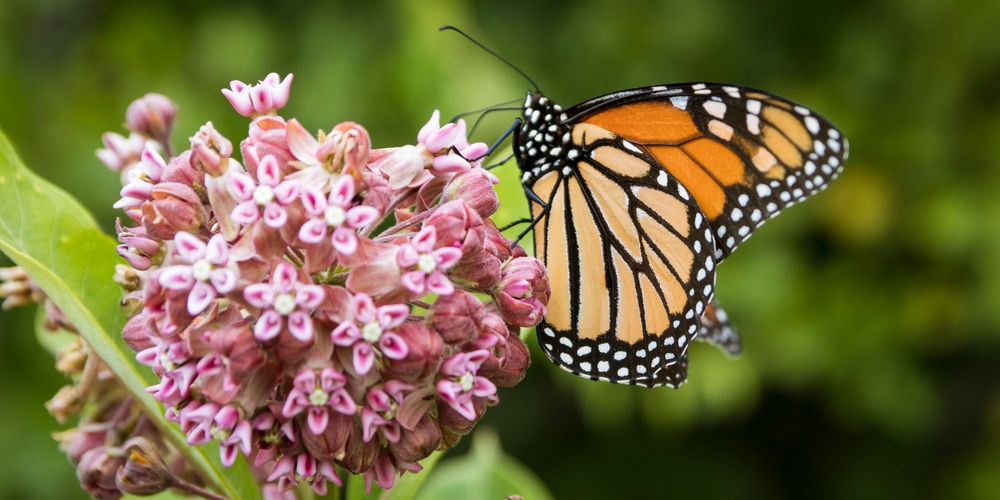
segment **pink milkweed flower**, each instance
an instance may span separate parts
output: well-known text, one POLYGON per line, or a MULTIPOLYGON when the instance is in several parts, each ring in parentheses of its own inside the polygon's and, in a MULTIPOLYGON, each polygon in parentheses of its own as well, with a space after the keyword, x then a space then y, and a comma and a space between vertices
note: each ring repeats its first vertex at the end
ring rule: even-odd
POLYGON ((475 421, 476 413, 472 400, 473 397, 495 397, 497 390, 495 385, 484 377, 476 375, 479 368, 490 356, 490 352, 486 350, 479 350, 470 352, 461 352, 450 357, 443 362, 441 368, 441 374, 445 377, 438 381, 437 390, 439 397, 458 413, 470 421, 475 421))
POLYGON ((303 343, 313 340, 314 330, 311 315, 311 311, 320 305, 325 297, 324 289, 308 280, 309 284, 300 283, 296 268, 291 264, 283 260, 273 267, 268 285, 261 283, 249 285, 244 289, 244 297, 250 305, 263 309, 254 328, 255 337, 262 342, 275 338, 286 325, 291 335, 303 343))
POLYGON ((291 180, 283 180, 283 175, 277 160, 274 156, 266 155, 260 162, 257 169, 257 177, 260 182, 258 186, 249 175, 238 172, 229 172, 229 184, 232 194, 240 201, 231 214, 232 220, 241 224, 248 225, 262 219, 265 225, 272 228, 280 228, 288 221, 289 217, 286 207, 292 204, 298 198, 300 187, 299 183, 291 180))
POLYGON ((180 259, 188 263, 165 267, 157 279, 162 287, 176 291, 189 291, 187 302, 187 312, 194 317, 204 311, 218 296, 231 292, 235 288, 238 276, 235 270, 229 267, 229 248, 223 236, 219 234, 212 237, 207 244, 188 232, 178 231, 174 238, 175 247, 180 259))
POLYGON ((422 296, 428 293, 434 293, 440 295, 450 295, 454 290, 454 286, 444 272, 461 259, 463 253, 459 248, 448 247, 434 248, 436 241, 436 230, 434 226, 425 226, 408 243, 404 243, 397 254, 397 264, 403 269, 413 269, 402 274, 401 281, 404 287, 417 296, 422 296))
POLYGON ((326 428, 330 417, 327 409, 332 409, 347 416, 356 414, 357 407, 350 395, 344 387, 346 380, 345 376, 331 367, 327 367, 318 372, 312 369, 305 369, 299 372, 294 379, 293 388, 289 393, 282 409, 282 417, 291 418, 304 411, 308 411, 307 418, 307 424, 310 431, 317 435, 322 434, 326 428))
POLYGON ((466 136, 466 123, 461 119, 454 123, 450 123, 440 126, 440 111, 435 110, 431 118, 418 133, 418 141, 426 147, 427 151, 434 155, 432 162, 432 173, 437 176, 449 177, 457 173, 469 171, 488 150, 488 146, 484 143, 475 143, 470 145, 466 136))
POLYGON ((532 257, 516 257, 506 262, 503 267, 500 281, 492 292, 495 301, 499 312, 507 322, 523 327, 531 327, 537 325, 546 314, 546 307, 550 294, 549 280, 544 265, 538 260, 532 257))
POLYGON ((405 463, 394 459, 391 455, 381 454, 375 460, 372 466, 364 474, 365 490, 367 495, 371 493, 371 486, 373 482, 382 488, 387 490, 393 487, 397 474, 401 475, 405 472, 416 473, 422 471, 422 466, 418 463, 405 463))
POLYGON ((361 375, 367 374, 373 367, 376 353, 373 347, 377 345, 382 354, 393 360, 404 359, 408 353, 408 347, 399 335, 390 330, 401 325, 408 317, 411 308, 404 304, 390 304, 377 307, 367 294, 359 293, 352 298, 351 318, 343 322, 331 332, 331 340, 337 345, 353 348, 353 365, 356 372, 361 375))
POLYGON ((148 139, 135 132, 129 134, 128 138, 113 132, 107 132, 102 135, 102 141, 105 148, 96 150, 96 157, 114 171, 123 173, 123 183, 128 181, 124 178, 125 170, 138 162, 148 139))
POLYGON ((319 460, 304 452, 294 456, 285 456, 280 459, 267 479, 268 482, 277 482, 279 492, 284 492, 297 485, 300 480, 307 481, 318 496, 325 496, 327 489, 327 481, 332 482, 338 486, 343 485, 332 463, 324 460, 319 460))
POLYGON ((330 242, 336 251, 343 255, 353 255, 358 247, 357 230, 373 223, 378 219, 379 213, 373 206, 354 206, 355 186, 353 178, 344 174, 334 183, 328 198, 323 196, 322 192, 312 187, 307 187, 302 190, 302 200, 306 213, 314 217, 303 224, 299 232, 299 237, 303 242, 313 244, 321 242, 327 235, 328 228, 331 232, 330 242))
POLYGON ((388 441, 394 443, 399 441, 402 429, 399 423, 395 420, 396 414, 406 395, 418 387, 395 380, 389 380, 381 387, 371 388, 366 396, 366 404, 361 410, 361 418, 364 442, 370 441, 378 430, 388 441))
POLYGON ((144 202, 152 199, 151 193, 154 185, 160 181, 167 167, 167 163, 154 147, 153 143, 147 142, 143 151, 140 156, 140 162, 129 170, 127 183, 120 192, 122 198, 114 204, 112 208, 130 208, 139 206, 144 202))
POLYGON ((293 75, 289 73, 282 81, 277 73, 272 72, 255 85, 249 85, 237 80, 230 81, 230 89, 222 89, 222 92, 234 108, 240 115, 248 117, 256 115, 272 114, 287 104, 293 75))
POLYGON ((149 93, 129 104, 126 113, 126 124, 129 130, 142 134, 154 140, 167 147, 177 110, 173 102, 165 96, 155 93, 149 93))
POLYGON ((192 445, 198 445, 206 443, 214 439, 219 439, 221 461, 227 468, 235 462, 237 450, 248 456, 252 450, 251 439, 253 429, 250 422, 240 417, 238 409, 232 405, 220 406, 213 403, 207 403, 199 406, 189 405, 180 411, 180 418, 182 429, 186 428, 187 442, 192 445))

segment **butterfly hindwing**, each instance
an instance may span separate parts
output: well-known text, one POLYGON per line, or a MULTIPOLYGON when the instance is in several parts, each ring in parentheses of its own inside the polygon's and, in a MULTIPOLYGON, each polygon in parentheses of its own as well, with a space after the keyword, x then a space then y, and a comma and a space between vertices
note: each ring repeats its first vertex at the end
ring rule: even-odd
POLYGON ((546 263, 551 282, 568 283, 568 288, 552 287, 546 319, 537 329, 543 349, 559 366, 587 378, 649 386, 668 385, 676 387, 686 379, 686 349, 700 327, 699 319, 714 291, 714 246, 711 228, 689 193, 648 155, 626 144, 612 133, 590 125, 580 125, 570 130, 573 162, 528 180, 525 187, 546 204, 535 206, 536 255, 546 263))

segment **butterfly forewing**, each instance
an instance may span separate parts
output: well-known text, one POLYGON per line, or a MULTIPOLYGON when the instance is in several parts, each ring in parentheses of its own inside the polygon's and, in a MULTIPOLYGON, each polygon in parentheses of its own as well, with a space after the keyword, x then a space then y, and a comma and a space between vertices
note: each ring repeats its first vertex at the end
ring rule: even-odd
POLYGON ((657 86, 631 90, 600 97, 571 108, 565 115, 573 122, 591 123, 612 131, 644 150, 691 191, 715 231, 717 260, 721 262, 758 227, 784 209, 825 188, 840 172, 847 154, 847 144, 838 130, 815 112, 784 99, 756 90, 729 85, 697 83, 671 86, 657 86))

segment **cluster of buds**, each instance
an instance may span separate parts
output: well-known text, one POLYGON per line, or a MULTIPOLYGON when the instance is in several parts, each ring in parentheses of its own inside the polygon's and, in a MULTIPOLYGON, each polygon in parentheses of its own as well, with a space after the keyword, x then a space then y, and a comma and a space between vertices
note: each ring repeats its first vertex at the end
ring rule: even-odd
POLYGON ((494 177, 479 164, 487 145, 467 142, 465 122, 441 124, 437 111, 417 135, 417 145, 371 150, 369 134, 359 124, 343 122, 327 133, 310 134, 297 120, 281 118, 276 111, 287 102, 291 79, 272 74, 254 86, 236 82, 223 92, 239 113, 252 119, 237 162, 232 143, 207 123, 190 139, 191 149, 172 155, 167 144, 175 107, 165 97, 149 94, 128 108, 130 138, 108 132, 98 158, 122 175, 124 186, 116 206, 125 210, 126 220, 117 222, 119 253, 130 265, 119 274, 131 317, 122 334, 140 362, 153 368, 160 382, 148 389, 165 407, 167 419, 177 422, 192 446, 217 439, 226 466, 245 455, 269 493, 278 498, 300 483, 308 483, 317 494, 325 494, 329 482, 341 485, 338 469, 364 475, 366 486, 391 487, 399 473, 420 471, 419 461, 435 451, 453 446, 497 400, 497 387, 511 387, 523 378, 530 359, 518 332, 541 321, 550 292, 544 267, 501 233, 489 218, 498 209, 494 177))

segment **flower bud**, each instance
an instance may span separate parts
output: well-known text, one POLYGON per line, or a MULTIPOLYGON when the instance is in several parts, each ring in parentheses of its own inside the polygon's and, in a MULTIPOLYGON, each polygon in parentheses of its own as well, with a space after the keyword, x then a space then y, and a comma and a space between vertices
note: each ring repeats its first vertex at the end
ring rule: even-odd
MULTIPOLYGON (((346 454, 345 448, 349 437, 354 430, 354 417, 336 411, 328 410, 329 420, 323 432, 317 435, 311 432, 302 432, 302 441, 306 449, 317 459, 326 460, 343 459, 346 454)), ((299 428, 306 428, 307 413, 301 413, 296 419, 299 428)))
POLYGON ((192 163, 192 154, 189 149, 174 157, 169 161, 164 169, 160 182, 174 182, 182 184, 196 190, 200 193, 204 193, 203 185, 204 185, 205 172, 196 168, 192 163))
POLYGON ((102 447, 107 441, 108 437, 109 425, 104 423, 97 424, 91 423, 89 424, 82 424, 76 428, 72 428, 62 432, 54 433, 53 437, 60 442, 59 446, 62 451, 66 453, 69 459, 74 465, 79 464, 82 457, 85 453, 95 448, 102 447))
POLYGON ((102 135, 102 141, 105 147, 96 151, 96 156, 113 171, 120 172, 133 165, 139 161, 147 139, 141 135, 136 133, 131 133, 128 138, 113 132, 107 132, 102 135))
POLYGON ((493 294, 499 312, 507 322, 524 327, 529 327, 537 325, 545 314, 546 306, 550 292, 548 278, 544 266, 539 260, 529 257, 517 257, 507 262, 502 271, 502 278, 500 284, 494 289, 493 294))
POLYGON ((409 186, 414 186, 431 178, 425 169, 428 160, 416 146, 408 145, 394 149, 389 153, 372 162, 369 167, 372 171, 379 172, 388 180, 389 187, 394 191, 409 186))
POLYGON ((481 217, 461 200, 451 202, 439 205, 425 222, 425 226, 434 226, 436 233, 435 247, 441 247, 445 246, 461 248, 463 256, 479 253, 482 249, 485 236, 485 226, 481 217))
POLYGON ((478 298, 468 292, 457 290, 450 295, 438 297, 430 310, 432 327, 440 334, 445 343, 456 345, 472 340, 478 333, 477 323, 483 313, 483 305, 478 298))
POLYGON ((389 449, 398 461, 414 463, 427 457, 441 446, 442 440, 442 432, 436 421, 429 415, 425 415, 412 430, 403 430, 398 441, 389 443, 389 449))
POLYGON ((217 131, 210 120, 198 130, 196 135, 190 138, 192 156, 191 163, 197 169, 211 176, 216 177, 225 173, 229 165, 228 161, 233 151, 233 144, 217 131))
POLYGON ((139 313, 128 320, 122 331, 122 336, 125 342, 133 351, 137 353, 143 350, 153 347, 154 344, 147 333, 147 329, 149 321, 149 316, 144 313, 139 313))
POLYGON ((372 466, 379 454, 379 447, 378 440, 372 440, 365 442, 363 438, 363 432, 359 423, 355 423, 353 431, 349 435, 345 447, 346 453, 342 459, 336 461, 336 463, 349 472, 353 474, 361 474, 369 470, 372 466))
POLYGON ((125 459, 120 450, 103 446, 86 451, 77 466, 77 477, 82 488, 95 498, 112 500, 123 497, 116 484, 115 479, 117 470, 124 465, 125 459))
POLYGON ((334 162, 332 166, 336 172, 342 171, 351 175, 359 174, 361 168, 367 165, 370 151, 370 137, 365 128, 355 122, 343 122, 334 127, 327 137, 327 141, 336 144, 331 152, 334 162))
POLYGON ((132 102, 126 110, 126 125, 129 130, 142 134, 164 145, 168 144, 169 136, 173 126, 177 110, 175 105, 166 97, 160 94, 150 93, 132 102))
POLYGON ((472 421, 461 414, 448 403, 439 397, 437 400, 438 416, 438 420, 442 433, 443 443, 446 448, 449 448, 455 444, 461 436, 470 432, 480 417, 484 414, 487 404, 486 398, 482 397, 473 397, 472 402, 476 417, 472 421))
POLYGON ((530 357, 528 349, 520 337, 513 333, 507 337, 501 362, 500 368, 491 375, 486 375, 495 385, 503 387, 513 387, 523 379, 530 364, 530 357))
POLYGON ((492 181, 482 169, 476 169, 456 175, 443 190, 442 203, 458 200, 463 201, 482 218, 486 218, 495 213, 499 206, 499 201, 492 181))
POLYGON ((174 483, 174 477, 158 452, 148 440, 142 437, 129 439, 123 447, 125 451, 125 464, 117 472, 115 476, 115 484, 121 492, 132 495, 147 496, 162 492, 174 483))
POLYGON ((143 224, 147 233, 154 238, 162 240, 172 239, 179 230, 197 234, 207 219, 204 208, 196 193, 189 187, 183 184, 174 182, 159 183, 153 188, 152 195, 153 201, 142 204, 143 224))
POLYGON ((436 372, 443 357, 444 343, 440 335, 435 331, 422 323, 408 322, 399 326, 396 333, 406 343, 408 350, 406 358, 399 360, 392 360, 387 367, 387 376, 391 378, 414 383, 436 372))

